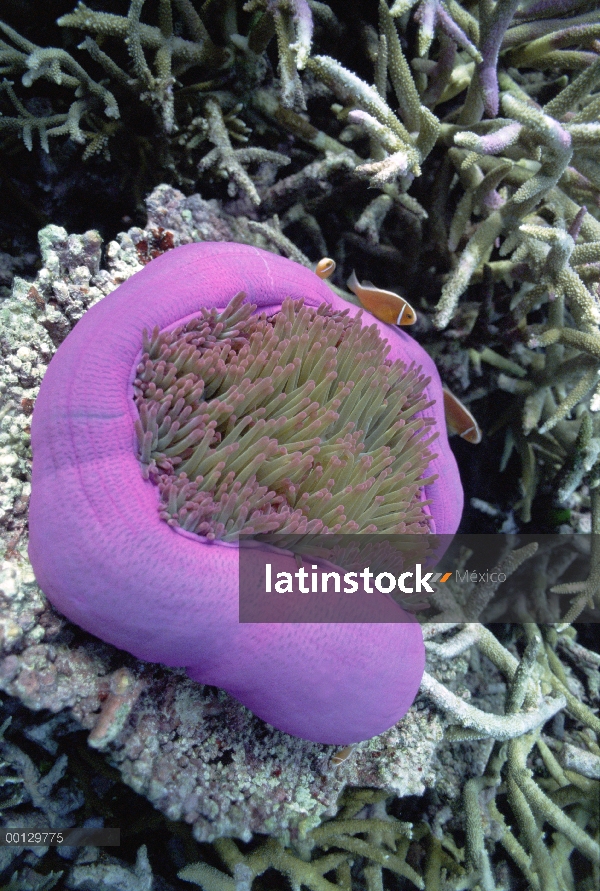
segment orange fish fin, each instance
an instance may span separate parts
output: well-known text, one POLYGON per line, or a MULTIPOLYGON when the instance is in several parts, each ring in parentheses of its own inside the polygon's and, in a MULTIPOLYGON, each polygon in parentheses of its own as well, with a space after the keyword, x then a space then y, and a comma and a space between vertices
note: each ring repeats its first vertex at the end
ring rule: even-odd
POLYGON ((458 434, 460 437, 473 444, 477 444, 481 442, 482 436, 481 430, 475 418, 469 410, 447 387, 443 387, 444 409, 447 428, 450 434, 458 434))

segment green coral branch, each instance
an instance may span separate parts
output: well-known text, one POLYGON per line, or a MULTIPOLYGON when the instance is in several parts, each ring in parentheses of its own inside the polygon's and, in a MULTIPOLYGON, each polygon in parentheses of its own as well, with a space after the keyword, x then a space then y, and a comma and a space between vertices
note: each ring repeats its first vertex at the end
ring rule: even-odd
POLYGON ((600 23, 595 19, 586 19, 582 16, 580 20, 574 20, 576 24, 571 24, 567 21, 560 21, 560 31, 555 30, 533 40, 525 39, 517 49, 508 54, 507 61, 515 67, 533 67, 534 63, 546 62, 548 57, 552 58, 555 51, 573 45, 591 45, 600 35, 600 23))
MULTIPOLYGON (((503 108, 522 129, 512 128, 509 134, 503 134, 502 129, 486 137, 455 134, 455 143, 468 147, 469 151, 486 155, 497 144, 502 150, 518 139, 528 138, 538 144, 541 151, 541 166, 512 195, 504 204, 480 223, 462 253, 455 269, 444 286, 436 311, 435 323, 437 328, 444 328, 449 324, 461 295, 466 289, 476 269, 487 260, 497 239, 503 234, 514 233, 519 221, 529 214, 558 182, 571 160, 573 150, 569 124, 561 125, 553 118, 506 92, 502 98, 503 108)), ((589 298, 567 273, 565 281, 575 302, 591 325, 594 316, 589 298)), ((503 245, 504 253, 517 245, 513 234, 503 245)))
POLYGON ((595 333, 580 331, 573 328, 561 327, 563 328, 550 328, 541 333, 532 335, 529 341, 529 346, 533 348, 543 346, 547 346, 559 343, 569 346, 574 347, 586 352, 596 360, 600 359, 600 335, 595 333))
MULTIPOLYGON (((578 595, 562 621, 567 625, 575 621, 586 606, 593 603, 595 599, 600 599, 600 488, 596 487, 591 492, 591 514, 592 518, 591 531, 591 555, 589 577, 584 583, 568 583, 554 586, 551 590, 555 593, 577 594, 578 595)), ((596 732, 600 732, 600 720, 596 719, 596 732)))
POLYGON ((261 199, 252 180, 243 165, 258 162, 269 162, 284 166, 290 163, 290 159, 283 154, 258 147, 248 147, 233 149, 220 105, 216 99, 208 98, 205 104, 205 112, 208 131, 208 137, 215 147, 202 158, 198 165, 198 172, 202 173, 214 166, 220 175, 230 179, 241 191, 246 193, 255 205, 260 204, 261 199))
POLYGON ((551 430, 562 420, 570 414, 573 409, 590 391, 598 381, 599 370, 595 367, 590 369, 581 376, 580 379, 560 404, 556 410, 542 425, 539 429, 540 434, 548 433, 551 430))
MULTIPOLYGON (((409 133, 418 132, 421 125, 421 102, 401 46, 395 22, 384 0, 380 0, 379 6, 380 28, 380 33, 385 38, 387 46, 387 68, 394 91, 400 105, 400 114, 409 133)), ((384 88, 381 94, 384 101, 387 90, 384 88)))
POLYGON ((228 52, 214 45, 204 28, 198 29, 199 16, 194 16, 196 38, 191 41, 172 33, 166 36, 159 26, 150 25, 140 22, 140 15, 144 0, 132 0, 128 16, 124 16, 92 10, 80 1, 74 11, 59 18, 57 23, 60 27, 77 28, 85 32, 95 34, 102 38, 113 37, 126 41, 133 40, 135 46, 129 49, 140 72, 144 69, 144 61, 139 54, 145 50, 159 51, 167 42, 179 73, 193 65, 216 67, 226 64, 230 57, 228 52))
POLYGON ((305 68, 311 51, 313 31, 312 12, 307 0, 249 0, 244 7, 244 11, 254 13, 261 11, 262 15, 256 19, 248 37, 248 46, 254 53, 263 53, 272 37, 276 36, 278 51, 281 101, 284 107, 299 110, 306 108, 306 104, 299 72, 305 68))
POLYGON ((272 222, 262 222, 251 220, 247 220, 246 225, 250 231, 264 237, 267 244, 273 246, 284 255, 304 266, 311 268, 312 264, 308 258, 281 230, 278 216, 274 215, 272 222))
POLYGON ((329 56, 313 56, 308 63, 308 68, 336 94, 350 109, 347 113, 350 121, 361 126, 369 135, 373 143, 387 155, 383 158, 377 158, 356 167, 356 174, 369 178, 371 186, 379 187, 409 178, 407 182, 421 173, 421 165, 436 143, 440 133, 440 122, 421 101, 401 46, 394 19, 386 4, 381 0, 379 8, 380 18, 380 35, 376 74, 377 88, 372 88, 329 56), (392 110, 386 100, 388 74, 399 105, 400 119, 392 110))
POLYGON ((161 0, 159 7, 159 26, 152 26, 141 23, 141 15, 145 0, 132 0, 127 17, 90 10, 84 3, 79 3, 75 11, 60 18, 57 23, 62 27, 77 27, 102 37, 121 37, 125 43, 132 62, 135 79, 129 78, 90 37, 80 45, 112 76, 121 84, 138 89, 141 100, 149 100, 157 109, 161 115, 165 132, 170 133, 176 129, 174 98, 175 77, 193 65, 221 67, 229 58, 223 51, 215 47, 195 10, 184 0, 179 0, 178 5, 195 38, 192 42, 174 34, 171 0, 161 0), (154 51, 155 74, 151 71, 144 50, 154 51))
POLYGON ((534 814, 522 790, 512 774, 508 774, 507 783, 508 801, 515 816, 524 839, 531 854, 534 869, 540 884, 549 891, 559 891, 556 875, 550 854, 543 842, 537 826, 534 814))
POLYGON ((558 831, 565 835, 577 850, 593 862, 598 862, 600 858, 600 846, 572 820, 546 795, 532 778, 532 771, 525 765, 526 758, 534 740, 530 737, 520 740, 513 740, 509 748, 509 759, 511 763, 511 776, 533 809, 539 814, 558 831))
MULTIPOLYGON (((483 134, 469 130, 461 132, 453 128, 443 131, 443 139, 453 135, 455 144, 473 154, 458 156, 456 163, 464 166, 476 157, 509 150, 515 145, 525 145, 533 139, 540 148, 542 164, 539 170, 527 177, 503 205, 480 222, 463 251, 443 289, 435 320, 436 327, 443 328, 449 324, 461 295, 489 257, 497 239, 508 234, 503 250, 507 252, 516 246, 515 226, 549 195, 557 195, 557 182, 564 183, 575 144, 590 148, 598 143, 597 124, 591 123, 580 130, 577 123, 560 124, 556 119, 576 106, 600 78, 600 66, 597 59, 592 66, 561 91, 541 112, 533 108, 527 96, 525 101, 509 93, 503 95, 502 104, 509 117, 507 123, 491 122, 493 129, 486 126, 483 134)), ((584 319, 587 327, 597 324, 597 308, 579 275, 570 268, 559 270, 559 259, 554 251, 552 259, 556 258, 555 272, 562 290, 567 292, 574 312, 584 319)), ((475 190, 479 185, 471 182, 457 208, 451 229, 449 245, 451 249, 457 245, 476 207, 475 190)), ((505 177, 510 180, 516 171, 514 167, 506 171, 505 177)), ((500 163, 511 164, 510 160, 499 158, 500 163)), ((561 195, 560 200, 564 202, 567 198, 561 195)))
MULTIPOLYGON (((14 45, 14 48, 0 40, 0 62, 10 62, 10 71, 22 72, 22 81, 25 86, 30 86, 37 80, 41 78, 75 90, 81 96, 87 94, 84 106, 79 98, 75 100, 66 116, 62 116, 62 123, 68 123, 67 130, 80 137, 80 132, 73 122, 79 121, 83 113, 88 110, 88 100, 98 100, 104 108, 104 113, 108 118, 117 119, 120 113, 114 94, 104 86, 96 82, 67 51, 56 48, 43 48, 23 38, 12 28, 0 21, 0 30, 14 45)), ((57 116, 51 115, 34 120, 34 116, 26 111, 15 95, 10 82, 4 81, 5 86, 13 103, 21 113, 20 119, 9 119, 10 123, 3 125, 9 127, 22 126, 26 145, 31 149, 30 133, 33 128, 38 130, 45 150, 47 150, 47 137, 50 127, 60 126, 57 116)), ((5 119, 0 116, 0 128, 5 119)))
POLYGON ((85 104, 81 101, 74 101, 66 114, 51 115, 46 117, 39 117, 29 112, 18 99, 12 87, 12 83, 6 80, 0 84, 0 89, 7 93, 11 102, 19 113, 19 117, 0 116, 0 129, 20 131, 24 144, 30 152, 33 148, 33 131, 38 133, 42 148, 47 154, 49 150, 48 136, 68 134, 75 142, 84 142, 85 138, 79 127, 80 120, 85 110, 85 104))
MULTIPOLYGON (((576 851, 591 862, 593 869, 597 869, 598 859, 596 787, 582 772, 579 748, 566 771, 540 734, 544 716, 538 723, 505 741, 493 732, 495 740, 483 775, 467 780, 463 788, 462 813, 466 835, 464 867, 458 887, 476 887, 496 891, 492 854, 497 843, 501 845, 533 889, 575 887, 570 856, 576 851), (535 745, 548 776, 541 776, 539 766, 533 775, 529 762, 535 745), (557 831, 547 842, 541 827, 547 822, 557 831), (507 805, 513 815, 509 822, 506 817, 507 805), (506 804, 498 805, 501 798, 506 798, 506 804)), ((528 642, 520 660, 515 659, 484 627, 436 624, 424 629, 429 657, 435 657, 435 664, 446 667, 471 645, 486 653, 508 678, 504 721, 529 714, 543 689, 554 688, 572 715, 597 734, 600 723, 594 714, 572 694, 563 694, 569 679, 554 650, 558 641, 576 647, 571 638, 549 632, 543 648, 541 631, 533 624, 523 626, 528 642), (434 637, 454 632, 443 644, 435 644, 434 637)), ((459 728, 450 727, 446 734, 452 739, 472 740, 477 737, 496 716, 481 712, 477 717, 480 728, 472 728, 469 723, 473 718, 463 699, 456 697, 451 702, 446 688, 440 683, 442 690, 438 704, 459 722, 459 728)), ((432 840, 426 872, 428 888, 442 888, 441 845, 432 840)), ((559 748, 561 761, 570 758, 571 749, 550 738, 553 748, 559 748)), ((597 759, 584 759, 587 768, 595 771, 597 759)), ((425 690, 432 687, 427 677, 425 690)), ((591 653, 593 664, 598 657, 591 653)))
MULTIPOLYGON (((117 38, 124 42, 132 62, 133 74, 126 73, 90 35, 79 46, 106 72, 113 83, 132 98, 151 104, 161 116, 164 133, 174 132, 177 128, 175 117, 175 94, 176 78, 193 66, 220 68, 232 61, 232 51, 215 46, 189 0, 159 0, 159 26, 144 24, 140 19, 145 0, 131 0, 128 15, 122 16, 92 10, 82 3, 71 13, 57 20, 60 27, 78 28, 97 37, 101 43, 108 38, 117 38), (173 19, 173 4, 180 13, 193 38, 188 40, 176 34, 173 19), (146 57, 147 51, 153 53, 153 70, 146 57)), ((97 126, 93 116, 100 106, 111 121, 120 119, 121 111, 115 95, 103 82, 96 82, 67 50, 54 47, 43 48, 24 38, 8 25, 0 21, 0 30, 10 42, 0 41, 0 62, 4 74, 20 74, 24 87, 30 87, 40 78, 75 92, 75 98, 65 116, 50 115, 34 120, 32 115, 22 113, 18 118, 0 118, 0 127, 22 130, 24 142, 30 148, 32 130, 38 130, 44 150, 48 150, 48 136, 68 135, 77 142, 93 141, 86 151, 86 157, 104 145, 117 128, 102 125, 99 133, 80 129, 80 121, 87 116, 97 126)))
POLYGON ((387 104, 372 87, 370 87, 356 75, 342 66, 333 58, 326 56, 313 56, 308 63, 308 68, 328 86, 333 90, 340 99, 350 105, 355 104, 360 106, 406 145, 412 147, 411 137, 407 130, 387 104))
POLYGON ((368 888, 382 887, 382 868, 408 880, 418 889, 425 889, 423 879, 406 861, 410 842, 411 826, 385 814, 384 818, 349 819, 347 813, 360 812, 369 799, 382 800, 382 793, 367 790, 367 799, 361 789, 349 793, 350 802, 342 807, 337 817, 308 832, 300 843, 304 859, 272 837, 250 854, 243 854, 233 839, 218 839, 213 845, 230 875, 204 863, 191 864, 178 872, 179 878, 197 885, 208 891, 238 891, 242 882, 249 888, 255 878, 273 868, 288 878, 293 888, 305 887, 313 891, 350 891, 343 877, 349 878, 349 867, 357 855, 365 860, 363 868, 368 888), (335 871, 342 881, 331 882, 324 875, 335 871), (330 848, 339 848, 337 852, 327 853, 330 848))
POLYGON ((588 95, 594 90, 600 80, 600 58, 598 58, 585 70, 581 73, 544 106, 544 113, 558 119, 563 118, 566 113, 570 111, 588 95))

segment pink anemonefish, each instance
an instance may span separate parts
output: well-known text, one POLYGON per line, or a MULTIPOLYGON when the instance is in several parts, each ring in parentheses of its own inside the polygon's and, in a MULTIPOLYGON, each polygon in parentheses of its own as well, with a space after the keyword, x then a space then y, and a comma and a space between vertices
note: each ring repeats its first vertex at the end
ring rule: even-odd
POLYGON ((347 760, 354 750, 357 744, 350 744, 350 745, 343 747, 333 754, 330 760, 330 766, 334 769, 347 760))
POLYGON ((318 263, 315 269, 315 272, 318 277, 324 280, 329 278, 334 272, 336 268, 336 264, 334 260, 330 258, 323 258, 318 263))
POLYGON ((393 292, 377 288, 370 282, 359 283, 354 270, 347 282, 347 286, 358 298, 362 306, 379 320, 389 324, 400 326, 411 326, 417 321, 417 314, 408 301, 393 292))
POLYGON ((475 418, 462 402, 444 386, 443 389, 444 409, 447 428, 450 434, 458 434, 460 437, 473 444, 477 444, 481 442, 482 436, 481 430, 475 418))

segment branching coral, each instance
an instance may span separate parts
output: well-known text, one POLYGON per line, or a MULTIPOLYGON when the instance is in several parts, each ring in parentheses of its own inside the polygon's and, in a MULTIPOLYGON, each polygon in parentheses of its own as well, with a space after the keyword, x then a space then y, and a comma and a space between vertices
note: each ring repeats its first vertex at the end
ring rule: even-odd
POLYGON ((48 136, 69 135, 77 142, 83 142, 85 138, 79 125, 84 112, 92 108, 95 102, 109 119, 119 118, 119 109, 113 93, 92 79, 82 67, 65 50, 40 47, 23 38, 5 23, 0 22, 0 30, 10 42, 0 41, 0 74, 21 75, 24 86, 30 86, 40 77, 74 90, 75 94, 89 97, 81 101, 76 98, 72 103, 67 113, 40 117, 28 112, 16 95, 9 80, 4 80, 3 87, 19 116, 0 116, 0 128, 11 130, 21 130, 25 144, 31 151, 32 145, 32 132, 37 130, 43 149, 48 152, 48 136))
MULTIPOLYGON (((502 100, 504 110, 519 122, 516 126, 510 123, 487 136, 479 137, 470 132, 454 134, 454 142, 462 148, 485 157, 502 151, 522 136, 540 148, 540 169, 524 182, 507 201, 500 198, 498 209, 493 209, 471 237, 461 256, 456 269, 444 287, 438 309, 436 324, 444 328, 451 319, 459 297, 466 287, 476 268, 488 259, 496 241, 502 235, 510 233, 500 251, 505 254, 516 249, 515 228, 520 220, 527 216, 558 182, 571 160, 573 139, 569 124, 560 125, 551 117, 542 113, 523 101, 507 93, 502 100)), ((494 182, 486 183, 488 195, 508 173, 507 165, 494 182)), ((471 166, 473 158, 464 155, 463 165, 471 166)), ((485 181, 481 176, 472 188, 476 189, 485 181)), ((588 308, 587 322, 593 322, 593 315, 588 308)))
POLYGON ((233 148, 225 124, 222 111, 217 101, 208 98, 205 105, 208 138, 216 146, 202 158, 198 165, 199 174, 215 165, 220 176, 229 180, 228 190, 233 197, 237 187, 248 195, 254 204, 260 204, 261 199, 251 179, 243 165, 254 162, 269 162, 284 166, 290 163, 290 159, 283 154, 256 147, 233 148))
MULTIPOLYGON (((126 41, 133 69, 133 78, 110 57, 93 37, 86 37, 81 46, 108 75, 117 89, 134 95, 154 106, 161 117, 165 132, 170 133, 175 127, 173 87, 177 76, 194 66, 218 68, 228 60, 227 53, 214 46, 189 0, 181 0, 175 3, 191 33, 191 41, 181 37, 173 32, 173 12, 170 0, 160 4, 160 26, 145 25, 140 20, 144 0, 133 0, 128 17, 90 10, 81 2, 74 12, 61 18, 58 23, 61 27, 80 28, 97 36, 101 40, 115 37, 126 41), (154 52, 154 74, 150 69, 145 54, 146 50, 154 52)), ((94 129, 93 114, 100 112, 113 121, 121 116, 116 94, 91 77, 80 63, 64 49, 40 47, 20 36, 15 30, 0 21, 0 30, 8 40, 0 41, 0 73, 14 77, 20 76, 24 87, 31 87, 36 80, 42 78, 74 92, 75 97, 66 113, 42 116, 29 113, 5 80, 5 88, 19 116, 0 118, 0 128, 21 129, 26 146, 31 149, 31 131, 38 130, 44 150, 48 151, 48 137, 68 134, 78 143, 93 139, 95 129, 82 130, 79 123, 83 120, 94 129)), ((99 132, 107 132, 105 125, 99 132)))
POLYGON ((395 23, 385 3, 380 1, 380 35, 379 60, 385 59, 385 67, 378 75, 378 88, 370 87, 331 58, 326 56, 313 56, 309 62, 308 68, 333 90, 350 108, 347 115, 349 121, 367 133, 384 157, 358 166, 355 172, 368 178, 372 187, 400 181, 405 192, 414 176, 421 174, 421 165, 435 144, 439 131, 439 124, 436 118, 421 102, 401 46, 395 23), (388 105, 386 95, 388 74, 400 107, 398 117, 388 105))
POLYGON ((333 891, 344 888, 351 888, 350 858, 357 855, 363 863, 362 869, 368 889, 382 887, 383 867, 394 875, 407 879, 415 888, 424 889, 423 879, 407 861, 411 836, 411 825, 396 819, 387 813, 385 806, 385 796, 372 790, 345 793, 341 808, 335 820, 326 822, 306 834, 297 847, 297 851, 287 849, 275 839, 269 839, 248 855, 244 855, 232 839, 222 839, 215 842, 215 849, 231 876, 205 863, 190 864, 178 873, 180 878, 210 891, 220 888, 224 891, 235 891, 243 881, 250 887, 253 879, 274 868, 289 879, 293 887, 305 886, 314 891, 333 891), (329 873, 333 879, 325 878, 329 873))
POLYGON ((29 804, 35 813, 35 818, 44 825, 58 829, 68 825, 70 814, 81 807, 83 802, 78 790, 64 788, 59 793, 56 787, 60 784, 66 772, 68 759, 64 754, 57 759, 49 770, 42 774, 28 755, 15 744, 3 738, 5 732, 10 723, 9 717, 0 728, 0 752, 2 759, 2 768, 10 768, 14 775, 4 777, 1 784, 16 790, 12 796, 3 800, 0 807, 3 812, 4 820, 14 821, 20 811, 14 809, 24 804, 29 804))
POLYGON ((256 17, 248 37, 248 48, 255 53, 262 54, 275 34, 277 41, 281 87, 281 103, 288 108, 304 109, 306 105, 299 73, 305 67, 311 51, 313 32, 312 12, 308 0, 249 0, 243 7, 246 12, 263 13, 256 17))
MULTIPOLYGON (((183 868, 178 877, 209 891, 232 891, 272 868, 292 882, 315 891, 332 891, 363 886, 372 891, 386 887, 386 871, 405 880, 407 887, 443 890, 477 888, 493 891, 523 882, 533 889, 593 888, 599 868, 597 782, 588 775, 597 770, 597 746, 593 739, 600 726, 591 709, 575 709, 570 716, 586 729, 574 730, 561 739, 541 729, 548 716, 534 708, 547 686, 556 687, 564 668, 555 655, 556 645, 578 648, 569 632, 557 639, 556 634, 530 625, 524 628, 526 643, 518 659, 479 623, 452 626, 444 624, 425 627, 431 670, 448 680, 450 660, 470 651, 476 671, 480 656, 486 655, 506 679, 504 726, 513 723, 513 736, 507 741, 498 739, 484 751, 482 773, 465 781, 460 800, 422 821, 411 824, 401 820, 404 802, 386 802, 385 794, 374 790, 347 790, 336 817, 304 832, 294 843, 286 845, 273 839, 260 842, 247 854, 231 839, 220 839, 213 845, 226 872, 200 861, 183 868), (542 831, 546 823, 553 828, 552 834, 542 831)), ((463 699, 457 697, 440 705, 452 726, 446 732, 465 746, 475 737, 463 699)), ((497 733, 490 724, 483 730, 483 720, 496 717, 482 710, 482 732, 497 733)), ((580 647, 581 660, 597 659, 594 654, 580 647)), ((566 700, 558 696, 554 707, 564 709, 566 700)), ((426 683, 423 693, 428 697, 432 694, 426 683)))
MULTIPOLYGON (((347 107, 335 111, 347 124, 344 139, 367 134, 370 142, 370 158, 353 157, 355 172, 383 191, 388 207, 428 216, 407 192, 435 145, 446 145, 464 191, 449 231, 449 248, 461 252, 443 289, 435 322, 440 328, 447 326, 461 295, 497 247, 507 257, 503 270, 518 269, 523 260, 516 248, 523 240, 514 233, 519 223, 548 204, 595 197, 599 185, 594 144, 598 63, 586 49, 570 50, 570 46, 592 46, 595 33, 592 14, 585 12, 564 20, 543 17, 541 22, 512 23, 517 4, 503 1, 474 15, 455 2, 446 4, 433 0, 379 5, 379 33, 373 53, 376 86, 371 87, 329 55, 310 55, 314 36, 311 6, 306 2, 255 2, 244 7, 252 16, 248 39, 236 34, 237 20, 229 6, 221 25, 237 56, 228 60, 243 69, 248 48, 257 60, 273 35, 277 34, 283 106, 303 107, 301 73, 305 67, 334 91, 347 107), (525 52, 527 64, 573 68, 573 52, 593 62, 540 109, 505 66, 518 63, 525 52), (418 58, 411 60, 402 45, 409 11, 419 26, 418 58), (431 110, 457 97, 469 85, 462 107, 457 102, 442 124, 431 110), (388 80, 399 112, 388 101, 388 80), (508 117, 494 120, 500 107, 508 117), (481 121, 484 111, 492 120, 481 121)), ((116 91, 130 91, 149 102, 161 116, 165 133, 176 129, 178 77, 192 66, 203 65, 215 71, 229 56, 215 46, 196 11, 187 0, 160 3, 158 26, 141 22, 142 3, 134 2, 126 17, 88 10, 83 4, 58 22, 62 27, 79 28, 103 39, 126 39, 134 76, 121 68, 91 36, 81 44, 105 70, 116 91), (175 14, 191 39, 184 39, 172 28, 175 14), (148 52, 156 54, 153 69, 145 56, 148 52)), ((35 121, 14 91, 7 94, 20 115, 3 119, 5 128, 21 129, 28 143, 35 128, 47 145, 47 134, 69 133, 80 141, 89 140, 88 151, 103 149, 111 135, 105 123, 95 135, 79 123, 91 110, 90 101, 105 91, 107 114, 118 115, 116 95, 94 81, 72 59, 48 49, 48 64, 35 75, 62 80, 86 94, 65 114, 35 121), (67 80, 59 65, 78 66, 67 80)), ((222 91, 204 104, 205 124, 193 138, 182 140, 188 152, 207 136, 217 146, 200 161, 200 172, 215 164, 258 204, 258 191, 241 165, 248 160, 267 160, 266 149, 252 146, 234 152, 223 122, 222 102, 231 103, 222 91)), ((17 46, 5 45, 5 71, 27 66, 30 80, 41 48, 26 44, 13 29, 5 31, 17 46)), ((296 126, 280 107, 279 122, 293 130, 296 126)), ((192 96, 192 83, 180 90, 184 105, 192 96)), ((302 118, 297 122, 307 138, 310 125, 302 118)), ((587 286, 594 261, 586 261, 587 286)), ((572 207, 563 206, 562 214, 572 219, 572 207)), ((197 85, 200 92, 212 89, 209 82, 197 85)), ((196 107, 189 121, 201 121, 196 107)), ((376 242, 384 217, 378 217, 376 242)), ((366 231, 359 214, 358 231, 366 231)), ((258 62, 252 77, 260 78, 258 62)), ((371 224, 369 239, 376 240, 371 224)))
MULTIPOLYGON (((528 642, 520 662, 511 658, 484 626, 469 626, 469 640, 465 639, 462 649, 478 646, 508 678, 505 723, 507 728, 519 715, 522 728, 509 743, 503 743, 496 729, 492 730, 492 716, 481 713, 480 733, 485 732, 486 724, 496 741, 489 756, 483 776, 468 781, 463 789, 467 837, 466 866, 477 874, 482 888, 496 889, 488 846, 499 843, 522 872, 531 887, 575 887, 571 856, 576 850, 591 862, 593 871, 597 871, 600 853, 597 841, 598 815, 593 803, 597 791, 579 766, 575 771, 562 768, 552 752, 564 747, 540 733, 547 716, 539 712, 536 723, 533 705, 545 685, 560 692, 565 679, 554 651, 557 636, 552 632, 545 633, 545 646, 536 625, 524 626, 528 642), (546 779, 540 778, 539 767, 534 778, 530 765, 531 753, 535 745, 546 779), (551 845, 545 842, 539 827, 546 821, 556 829, 551 845), (508 819, 498 797, 506 799, 513 815, 508 819), (527 715, 532 723, 527 730, 523 719, 527 715)), ((447 692, 438 703, 464 730, 454 731, 455 738, 472 739, 469 708, 462 700, 448 698, 447 692)), ((595 734, 600 728, 597 717, 573 697, 565 706, 595 734)), ((443 645, 428 643, 429 652, 435 661, 468 631, 456 625, 443 645)), ((430 638, 444 630, 433 625, 428 634, 430 638)), ((554 702, 560 708, 564 707, 565 700, 559 695, 554 702)), ((425 685, 427 695, 434 695, 435 685, 425 685)), ((567 745, 562 761, 570 757, 567 745)))
POLYGON ((80 46, 121 86, 138 93, 141 99, 154 105, 162 117, 165 132, 170 133, 175 127, 174 97, 173 90, 176 78, 190 68, 196 66, 218 68, 228 60, 228 54, 214 45, 190 0, 163 0, 159 6, 159 26, 153 26, 141 23, 141 15, 145 0, 132 0, 128 15, 122 16, 91 10, 81 1, 74 12, 62 17, 58 22, 61 27, 76 28, 92 33, 102 40, 113 36, 125 40, 132 63, 134 78, 123 70, 102 50, 95 38, 87 37, 80 46), (181 38, 173 29, 173 9, 179 13, 192 40, 181 38), (146 51, 154 51, 154 72, 149 68, 146 51))

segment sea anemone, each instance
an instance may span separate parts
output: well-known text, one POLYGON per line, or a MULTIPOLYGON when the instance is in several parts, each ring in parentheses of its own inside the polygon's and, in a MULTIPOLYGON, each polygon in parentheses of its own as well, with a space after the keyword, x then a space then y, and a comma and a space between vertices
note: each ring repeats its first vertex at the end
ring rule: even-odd
POLYGON ((385 595, 375 595, 376 623, 243 624, 238 621, 238 537, 239 532, 412 531, 455 532, 462 508, 462 489, 445 434, 441 385, 432 361, 411 337, 347 305, 308 269, 256 248, 234 244, 206 243, 183 246, 158 258, 88 311, 56 353, 40 389, 32 422, 33 470, 30 516, 30 557, 40 586, 58 610, 86 630, 140 658, 186 668, 193 679, 224 688, 268 722, 292 734, 320 742, 347 744, 381 733, 405 714, 418 689, 425 661, 420 627, 385 595))

